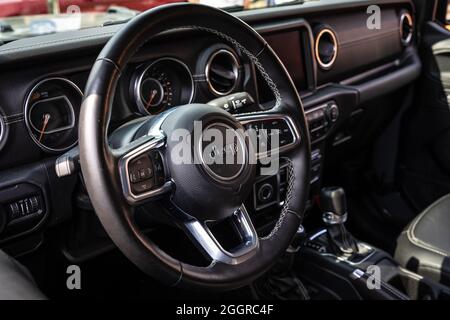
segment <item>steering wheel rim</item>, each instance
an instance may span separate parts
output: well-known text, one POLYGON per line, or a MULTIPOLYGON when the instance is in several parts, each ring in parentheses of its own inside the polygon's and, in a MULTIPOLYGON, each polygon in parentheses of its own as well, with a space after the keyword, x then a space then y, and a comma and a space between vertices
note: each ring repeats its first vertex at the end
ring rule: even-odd
MULTIPOLYGON (((129 22, 109 40, 94 63, 87 84, 80 114, 79 139, 81 168, 89 196, 100 221, 115 244, 126 256, 144 272, 168 285, 193 289, 226 290, 240 287, 249 283, 266 271, 287 248, 302 220, 309 188, 310 146, 309 135, 301 101, 297 91, 286 69, 273 51, 259 34, 244 22, 221 10, 206 6, 183 3, 167 5, 155 8, 141 14, 129 22), (120 74, 136 51, 145 43, 158 34, 176 29, 194 29, 213 34, 237 48, 252 61, 262 74, 277 100, 272 110, 256 114, 269 117, 278 114, 287 115, 299 136, 299 144, 287 153, 290 171, 289 195, 275 228, 267 237, 259 238, 257 245, 249 256, 242 260, 229 263, 213 260, 209 267, 199 267, 184 263, 170 256, 142 234, 133 221, 133 209, 123 192, 123 182, 120 175, 120 162, 114 150, 110 148, 107 135, 114 94, 120 74)), ((222 111, 212 110, 205 107, 205 114, 222 111)))

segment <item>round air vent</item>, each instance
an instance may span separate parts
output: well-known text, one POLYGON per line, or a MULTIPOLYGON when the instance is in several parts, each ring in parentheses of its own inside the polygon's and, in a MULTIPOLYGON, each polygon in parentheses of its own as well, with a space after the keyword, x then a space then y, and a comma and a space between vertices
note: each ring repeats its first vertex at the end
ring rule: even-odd
POLYGON ((206 76, 206 79, 210 89, 215 95, 222 96, 229 94, 236 88, 238 80, 238 75, 239 63, 235 55, 231 51, 224 49, 220 49, 211 55, 207 63, 205 72, 206 76))
POLYGON ((338 51, 338 44, 336 36, 334 32, 329 28, 325 27, 320 29, 317 33, 317 35, 315 38, 315 56, 317 61, 319 65, 322 69, 326 70, 330 69, 333 65, 336 59, 338 51))
POLYGON ((400 33, 402 44, 405 46, 409 45, 412 39, 413 35, 413 23, 411 15, 407 12, 403 12, 400 16, 400 33))

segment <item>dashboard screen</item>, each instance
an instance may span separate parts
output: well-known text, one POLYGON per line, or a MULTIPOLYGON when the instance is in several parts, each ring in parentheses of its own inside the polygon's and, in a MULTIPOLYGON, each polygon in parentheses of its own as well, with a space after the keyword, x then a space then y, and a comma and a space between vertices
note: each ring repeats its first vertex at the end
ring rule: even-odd
POLYGON ((295 30, 293 31, 283 32, 264 35, 264 37, 272 48, 277 54, 289 72, 298 90, 302 90, 307 89, 307 87, 301 43, 301 36, 300 31, 295 30))

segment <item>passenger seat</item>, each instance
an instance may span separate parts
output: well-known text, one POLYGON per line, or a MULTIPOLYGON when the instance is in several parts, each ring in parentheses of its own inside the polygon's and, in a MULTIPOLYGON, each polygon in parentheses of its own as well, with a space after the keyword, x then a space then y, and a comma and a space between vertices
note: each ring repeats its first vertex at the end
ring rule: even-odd
POLYGON ((430 279, 450 287, 450 194, 438 200, 426 209, 410 223, 406 229, 402 232, 397 241, 397 246, 395 254, 396 261, 409 270, 419 274, 426 278, 430 279))

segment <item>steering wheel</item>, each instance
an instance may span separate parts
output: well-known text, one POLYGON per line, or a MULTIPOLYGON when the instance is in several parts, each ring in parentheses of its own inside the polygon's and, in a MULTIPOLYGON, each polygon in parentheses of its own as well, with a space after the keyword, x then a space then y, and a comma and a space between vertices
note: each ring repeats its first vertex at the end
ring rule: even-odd
MULTIPOLYGON (((206 6, 185 3, 165 5, 142 13, 129 22, 109 40, 94 63, 88 79, 80 115, 79 140, 81 167, 87 191, 97 215, 107 233, 124 255, 147 274, 169 285, 192 289, 227 290, 246 285, 267 271, 288 247, 302 220, 308 193, 310 160, 310 141, 302 105, 297 91, 288 73, 274 52, 257 32, 241 20, 221 10, 206 6), (136 51, 145 43, 161 33, 180 29, 195 30, 215 35, 220 41, 228 43, 253 63, 264 79, 275 97, 274 107, 262 111, 233 116, 222 108, 205 104, 192 104, 173 108, 155 117, 132 122, 121 127, 121 144, 112 143, 107 133, 114 96, 119 77, 136 51), (278 220, 271 232, 262 237, 258 236, 243 203, 250 193, 255 179, 256 165, 251 159, 256 156, 255 142, 242 134, 243 125, 279 122, 288 142, 270 152, 286 160, 288 178, 287 195, 278 220), (211 262, 207 267, 188 264, 168 255, 138 228, 134 219, 134 211, 140 204, 163 197, 169 200, 168 217, 187 234, 196 246, 211 262), (178 142, 170 138, 175 130, 182 129, 192 135, 199 120, 204 126, 220 131, 228 130, 232 133, 234 154, 239 155, 241 161, 231 164, 211 164, 200 156, 200 160, 193 163, 178 163, 172 158, 178 142), (216 238, 210 228, 210 222, 229 220, 239 237, 239 244, 227 248, 216 238), (136 183, 132 173, 143 169, 152 179, 136 183)), ((194 137, 189 144, 194 155, 199 155, 206 147, 203 141, 194 137)))

